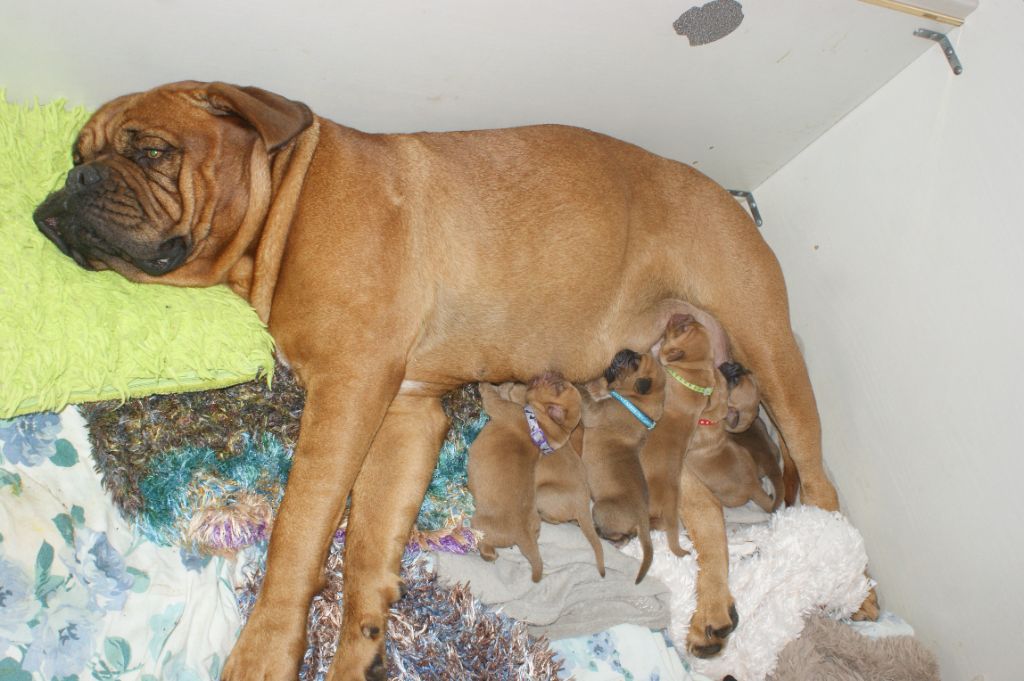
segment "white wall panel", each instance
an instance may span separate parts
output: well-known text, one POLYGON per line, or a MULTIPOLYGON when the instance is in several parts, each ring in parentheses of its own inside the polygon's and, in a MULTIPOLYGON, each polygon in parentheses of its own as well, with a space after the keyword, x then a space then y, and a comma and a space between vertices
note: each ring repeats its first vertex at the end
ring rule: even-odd
POLYGON ((1024 4, 1017 0, 985 0, 954 39, 966 72, 954 77, 937 47, 912 65, 755 191, 765 218, 765 234, 781 259, 790 291, 795 329, 802 336, 823 419, 826 459, 846 510, 865 536, 873 574, 879 581, 883 605, 905 616, 940 657, 944 679, 969 681, 983 672, 989 681, 1018 681, 1024 677, 1024 536, 1021 529, 1024 458, 1020 427, 1024 404, 1021 350, 1024 337, 1024 234, 1020 199, 1024 182, 1024 89, 1020 86, 1024 55, 1018 32, 1024 21, 1024 4))

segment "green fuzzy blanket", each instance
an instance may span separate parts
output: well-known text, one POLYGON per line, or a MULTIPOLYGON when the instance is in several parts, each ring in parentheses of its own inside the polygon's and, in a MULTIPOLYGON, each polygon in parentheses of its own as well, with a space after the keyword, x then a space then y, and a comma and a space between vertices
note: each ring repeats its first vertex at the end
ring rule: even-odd
POLYGON ((273 371, 272 340, 249 305, 224 287, 193 289, 134 284, 111 272, 86 272, 64 255, 37 230, 31 218, 33 210, 48 193, 60 186, 71 163, 70 146, 90 113, 80 107, 68 109, 62 101, 25 107, 8 103, 0 90, 0 419, 43 410, 57 410, 70 403, 220 387, 236 384, 273 371))

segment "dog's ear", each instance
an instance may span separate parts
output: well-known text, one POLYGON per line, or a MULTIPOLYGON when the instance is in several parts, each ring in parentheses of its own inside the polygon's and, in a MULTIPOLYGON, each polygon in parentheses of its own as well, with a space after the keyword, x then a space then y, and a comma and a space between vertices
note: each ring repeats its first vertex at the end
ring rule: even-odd
POLYGON ((603 377, 600 377, 585 384, 585 388, 590 397, 596 401, 604 399, 609 396, 609 389, 607 380, 603 377))
POLYGON ((547 414, 554 422, 560 426, 564 426, 566 418, 566 410, 562 405, 554 403, 545 405, 545 409, 547 414))
POLYGON ((524 405, 526 404, 526 395, 528 388, 526 384, 520 383, 513 383, 508 386, 506 399, 517 404, 524 405))
POLYGON ((692 314, 677 313, 672 316, 667 324, 668 328, 676 334, 682 334, 691 325, 697 321, 692 314))
POLYGON ((736 432, 735 430, 739 424, 739 411, 734 407, 728 407, 726 416, 724 420, 726 427, 725 429, 729 432, 736 432))
POLYGON ((219 82, 209 83, 201 98, 211 112, 220 115, 234 115, 246 122, 261 136, 269 152, 275 151, 289 142, 312 124, 313 115, 310 109, 304 104, 256 87, 242 87, 219 82))

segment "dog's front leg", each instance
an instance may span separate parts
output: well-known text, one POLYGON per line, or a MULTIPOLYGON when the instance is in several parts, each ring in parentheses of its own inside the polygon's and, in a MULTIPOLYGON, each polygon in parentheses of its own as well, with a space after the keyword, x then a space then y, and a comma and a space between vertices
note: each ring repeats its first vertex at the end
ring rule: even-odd
POLYGON ((254 609, 226 663, 222 676, 225 681, 295 681, 307 643, 306 626, 310 600, 324 585, 323 567, 332 537, 342 518, 346 501, 372 439, 401 381, 401 371, 372 371, 363 366, 360 372, 315 372, 307 386, 307 398, 300 425, 300 433, 284 497, 275 519, 267 558, 266 575, 254 609), (375 380, 348 380, 344 378, 363 374, 375 380))
POLYGON ((437 397, 399 395, 390 407, 355 483, 347 528, 344 562, 343 619, 338 649, 328 677, 330 681, 369 680, 385 680, 385 625, 390 605, 399 598, 400 562, 437 459, 441 444, 449 424, 437 397))

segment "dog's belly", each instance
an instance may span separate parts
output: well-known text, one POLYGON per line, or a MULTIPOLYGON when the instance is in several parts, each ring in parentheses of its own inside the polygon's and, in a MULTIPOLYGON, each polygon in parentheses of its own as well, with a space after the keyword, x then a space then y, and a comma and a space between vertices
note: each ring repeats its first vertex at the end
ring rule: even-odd
POLYGON ((492 314, 484 313, 466 318, 463 323, 453 327, 449 320, 437 323, 442 332, 428 332, 411 355, 406 371, 405 380, 430 383, 453 384, 477 381, 497 383, 512 380, 524 382, 545 371, 556 370, 573 382, 584 382, 601 375, 617 351, 627 347, 640 351, 648 350, 661 334, 659 324, 661 316, 656 308, 649 308, 633 314, 579 317, 573 324, 563 321, 573 317, 562 314, 552 314, 550 319, 498 319, 492 314))

